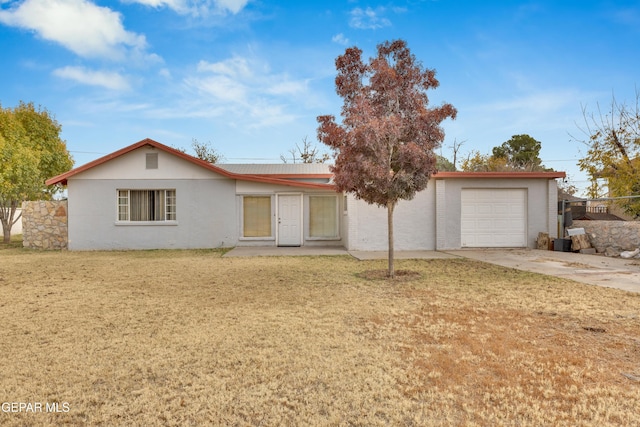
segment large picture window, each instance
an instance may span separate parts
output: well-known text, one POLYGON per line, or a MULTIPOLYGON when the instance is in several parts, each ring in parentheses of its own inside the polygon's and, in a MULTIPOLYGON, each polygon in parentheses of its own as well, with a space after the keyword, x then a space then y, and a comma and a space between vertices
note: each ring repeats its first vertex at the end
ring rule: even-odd
POLYGON ((271 222, 271 196, 243 196, 243 237, 272 237, 271 222))
POLYGON ((317 238, 338 238, 337 200, 337 196, 309 196, 309 236, 317 238))
POLYGON ((142 221, 176 221, 176 190, 118 190, 117 194, 118 210, 118 221, 129 221, 133 222, 142 221))

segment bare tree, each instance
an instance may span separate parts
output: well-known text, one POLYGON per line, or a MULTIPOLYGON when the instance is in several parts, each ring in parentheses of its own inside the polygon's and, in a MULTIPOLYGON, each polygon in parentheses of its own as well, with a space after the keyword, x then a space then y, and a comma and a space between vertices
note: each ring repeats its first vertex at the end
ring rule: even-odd
POLYGON ((465 140, 458 142, 457 143, 457 139, 454 139, 453 145, 447 147, 452 149, 453 153, 453 164, 454 170, 457 170, 457 159, 458 153, 463 144, 467 141, 465 140))
MULTIPOLYGON (((611 197, 623 197, 640 195, 640 90, 635 90, 635 104, 619 103, 613 95, 608 113, 603 113, 598 103, 596 112, 588 113, 586 107, 582 107, 584 126, 577 126, 585 136, 581 138, 571 137, 587 146, 588 150, 584 158, 580 159, 578 164, 581 170, 589 174, 591 181, 589 192, 592 197, 601 190, 598 180, 606 178, 608 189, 611 197)), ((628 213, 637 217, 640 216, 640 202, 636 199, 620 199, 619 205, 628 213)))
MULTIPOLYGON (((330 158, 329 152, 320 153, 317 147, 312 145, 305 136, 302 142, 302 148, 297 143, 294 148, 290 149, 291 159, 292 163, 326 163, 330 158)), ((284 164, 289 162, 288 158, 283 155, 279 155, 284 164)))

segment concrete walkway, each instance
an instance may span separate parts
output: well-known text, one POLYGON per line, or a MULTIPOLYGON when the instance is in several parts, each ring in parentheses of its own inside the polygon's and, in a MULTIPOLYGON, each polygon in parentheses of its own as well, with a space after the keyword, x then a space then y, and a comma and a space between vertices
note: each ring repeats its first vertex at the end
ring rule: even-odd
MULTIPOLYGON (((640 260, 631 259, 611 258, 600 255, 590 255, 564 252, 527 249, 462 249, 446 251, 395 251, 395 259, 422 259, 467 258, 511 268, 564 278, 587 284, 609 287, 640 293, 640 260)), ((223 257, 286 256, 352 256, 359 260, 387 259, 387 251, 348 251, 342 247, 306 247, 237 247, 226 253, 223 257)))
POLYGON ((244 247, 236 247, 222 256, 225 257, 245 257, 268 256, 325 256, 350 255, 344 247, 315 247, 311 246, 293 247, 278 247, 272 246, 268 247, 252 246, 246 246, 244 247))

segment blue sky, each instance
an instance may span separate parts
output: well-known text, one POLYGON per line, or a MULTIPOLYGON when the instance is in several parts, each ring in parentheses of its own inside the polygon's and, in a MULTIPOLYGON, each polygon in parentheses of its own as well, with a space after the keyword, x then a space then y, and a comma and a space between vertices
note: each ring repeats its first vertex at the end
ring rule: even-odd
POLYGON ((582 136, 576 125, 582 121, 582 107, 595 112, 598 102, 605 111, 613 93, 618 101, 634 102, 636 87, 640 87, 640 1, 506 1, 402 0, 380 1, 160 0, 0 0, 0 104, 11 108, 21 100, 48 108, 62 125, 62 135, 78 166, 147 137, 172 146, 189 148, 192 139, 211 143, 230 162, 276 162, 305 137, 316 142, 317 115, 340 113, 341 99, 334 93, 335 58, 351 46, 359 46, 368 58, 382 41, 402 38, 425 67, 436 69, 441 86, 429 95, 434 106, 446 101, 458 108, 458 119, 445 123, 446 137, 441 154, 451 159, 453 141, 463 141, 460 157, 475 149, 485 154, 516 134, 528 134, 542 142, 541 156, 546 166, 566 171, 580 188, 587 183, 575 164, 586 149, 569 135, 582 136))

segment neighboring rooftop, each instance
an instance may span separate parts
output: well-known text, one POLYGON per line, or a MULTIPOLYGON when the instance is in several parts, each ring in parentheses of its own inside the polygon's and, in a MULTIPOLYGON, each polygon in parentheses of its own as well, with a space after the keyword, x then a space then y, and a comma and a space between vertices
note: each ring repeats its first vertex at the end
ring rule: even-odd
POLYGON ((624 221, 624 219, 616 215, 609 213, 598 213, 586 212, 572 218, 574 220, 585 220, 608 221, 624 221))
POLYGON ((217 163, 216 166, 233 173, 238 174, 265 175, 277 175, 281 176, 306 174, 307 175, 325 175, 329 178, 332 174, 329 169, 330 165, 319 163, 299 163, 291 164, 287 163, 273 164, 233 164, 217 163))

